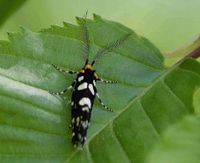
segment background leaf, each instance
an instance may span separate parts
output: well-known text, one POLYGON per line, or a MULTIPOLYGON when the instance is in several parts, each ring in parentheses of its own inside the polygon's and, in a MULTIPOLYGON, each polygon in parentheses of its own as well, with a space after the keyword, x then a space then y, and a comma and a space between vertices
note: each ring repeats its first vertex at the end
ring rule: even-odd
POLYGON ((161 136, 161 141, 154 149, 151 153, 148 158, 148 163, 195 163, 199 162, 200 158, 200 117, 188 116, 176 124, 172 126, 166 131, 164 133, 162 137, 161 136))
POLYGON ((187 46, 178 50, 173 51, 175 52, 165 54, 165 65, 169 66, 169 67, 174 64, 183 57, 189 54, 200 47, 200 36, 199 38, 194 41, 194 42, 187 46))
POLYGON ((0 0, 0 9, 1 13, 0 20, 0 27, 4 22, 4 20, 5 22, 7 18, 13 13, 21 6, 23 5, 23 3, 27 0, 18 0, 10 1, 4 0, 0 0))
POLYGON ((200 34, 199 30, 200 28, 200 16, 199 12, 200 0, 194 0, 187 1, 177 0, 170 1, 154 0, 143 1, 139 0, 127 0, 124 2, 121 0, 109 0, 111 1, 103 0, 99 1, 83 0, 85 1, 77 0, 78 1, 70 0, 59 0, 59 4, 54 0, 28 0, 19 11, 14 14, 4 25, 0 30, 0 39, 7 39, 6 33, 9 31, 17 31, 20 26, 24 26, 36 32, 42 28, 46 28, 53 24, 60 25, 63 20, 74 24, 74 16, 83 16, 88 9, 88 17, 92 16, 92 13, 97 13, 111 20, 114 20, 120 22, 129 27, 150 40, 164 53, 172 52, 178 49, 182 48, 194 41, 200 34))
POLYGON ((198 115, 199 117, 200 113, 200 99, 199 101, 200 97, 200 89, 197 89, 194 94, 193 99, 193 103, 195 110, 196 115, 198 115))
MULTIPOLYGON (((20 162, 65 162, 116 162, 116 158, 119 162, 143 162, 144 157, 149 150, 160 138, 160 133, 167 127, 178 120, 182 116, 193 112, 192 94, 200 84, 200 66, 198 62, 192 59, 186 59, 167 70, 163 65, 163 58, 159 50, 146 39, 133 33, 123 46, 108 55, 103 56, 99 62, 95 65, 98 75, 105 79, 118 81, 118 84, 109 85, 99 84, 97 86, 99 93, 106 104, 115 111, 114 113, 106 112, 96 103, 93 110, 91 124, 88 135, 88 139, 83 150, 75 149, 71 143, 71 132, 68 127, 70 123, 71 108, 69 104, 71 92, 68 92, 63 98, 54 96, 48 93, 49 90, 54 91, 62 90, 68 86, 73 81, 74 77, 69 75, 65 76, 53 68, 52 63, 64 68, 78 71, 84 65, 83 50, 83 46, 80 40, 80 31, 78 27, 64 22, 64 27, 53 26, 49 29, 45 29, 38 33, 31 32, 30 30, 22 29, 20 33, 13 34, 9 34, 10 42, 2 41, 0 45, 0 101, 1 105, 0 110, 1 115, 0 122, 0 157, 2 161, 7 162, 19 161, 20 162), (187 88, 187 92, 183 91, 187 88)), ((119 38, 132 31, 121 24, 101 19, 99 16, 95 15, 93 20, 88 20, 88 26, 90 34, 91 49, 90 58, 92 58, 97 50, 106 44, 119 38)))

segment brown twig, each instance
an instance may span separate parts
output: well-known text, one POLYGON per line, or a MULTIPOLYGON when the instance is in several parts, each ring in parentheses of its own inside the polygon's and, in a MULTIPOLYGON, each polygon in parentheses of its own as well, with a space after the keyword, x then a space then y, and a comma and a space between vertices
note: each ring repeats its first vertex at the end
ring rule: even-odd
POLYGON ((200 57, 200 47, 199 47, 187 55, 189 57, 195 58, 195 59, 199 57, 200 57))

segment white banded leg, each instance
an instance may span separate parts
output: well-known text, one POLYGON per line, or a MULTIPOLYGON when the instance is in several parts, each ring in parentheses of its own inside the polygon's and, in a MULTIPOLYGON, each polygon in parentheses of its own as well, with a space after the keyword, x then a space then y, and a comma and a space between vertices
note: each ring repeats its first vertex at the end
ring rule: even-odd
POLYGON ((64 90, 59 92, 55 92, 49 91, 49 93, 51 93, 53 95, 62 95, 68 91, 69 90, 73 88, 71 84, 67 89, 64 90))
POLYGON ((59 92, 55 92, 49 91, 49 93, 51 93, 53 95, 62 95, 68 91, 68 90, 73 89, 74 85, 76 81, 75 79, 72 84, 67 88, 64 90, 59 92))
POLYGON ((108 111, 113 112, 113 110, 106 106, 102 101, 98 93, 96 93, 96 95, 100 103, 103 107, 104 109, 108 111))
POLYGON ((54 68, 61 72, 71 74, 78 74, 78 72, 76 71, 69 70, 65 70, 61 68, 56 66, 57 65, 52 64, 54 68))
POLYGON ((98 78, 97 81, 103 82, 109 84, 113 84, 117 83, 117 81, 105 80, 101 78, 98 78))

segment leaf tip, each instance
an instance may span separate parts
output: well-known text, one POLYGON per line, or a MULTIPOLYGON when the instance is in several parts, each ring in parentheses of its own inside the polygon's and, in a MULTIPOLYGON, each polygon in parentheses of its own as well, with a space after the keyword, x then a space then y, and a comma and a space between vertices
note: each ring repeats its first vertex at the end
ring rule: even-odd
POLYGON ((62 23, 64 27, 69 25, 68 24, 68 23, 64 21, 62 23))
POLYGON ((7 32, 8 38, 11 34, 11 32, 7 32))
POLYGON ((80 23, 82 19, 83 18, 81 18, 77 16, 75 17, 78 24, 80 24, 80 23))
POLYGON ((31 32, 31 30, 23 26, 20 26, 20 30, 22 34, 26 33, 27 32, 31 32))
POLYGON ((101 16, 97 15, 98 14, 93 13, 93 19, 96 20, 101 20, 102 19, 101 16))
POLYGON ((13 37, 16 33, 11 32, 7 32, 8 38, 10 41, 11 41, 13 37))

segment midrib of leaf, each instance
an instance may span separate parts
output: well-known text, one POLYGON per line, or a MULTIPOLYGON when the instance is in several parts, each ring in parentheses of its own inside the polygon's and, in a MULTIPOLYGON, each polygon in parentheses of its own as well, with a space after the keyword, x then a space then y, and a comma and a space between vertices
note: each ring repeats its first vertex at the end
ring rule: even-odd
MULTIPOLYGON (((178 63, 180 64, 176 64, 162 74, 156 79, 145 89, 144 90, 140 95, 134 98, 122 109, 114 116, 101 128, 94 134, 90 136, 85 145, 86 146, 88 146, 85 148, 89 150, 89 144, 92 139, 94 139, 94 137, 98 136, 98 134, 104 130, 108 125, 111 125, 113 130, 113 125, 112 125, 114 120, 116 119, 126 111, 134 102, 139 101, 140 105, 141 103, 141 99, 146 93, 152 89, 152 87, 162 80, 163 81, 165 80, 163 79, 175 69, 183 62, 188 58, 186 58, 180 62, 178 63)), ((141 105, 143 109, 144 112, 149 119, 151 123, 151 124, 155 131, 158 136, 159 138, 160 136, 160 135, 156 128, 155 128, 153 123, 148 115, 144 109, 142 105, 141 105)), ((77 150, 76 149, 66 161, 67 162, 71 160, 75 155, 77 153, 81 151, 77 150)), ((184 103, 176 96, 172 90, 169 91, 175 96, 173 97, 177 98, 184 106, 185 107, 184 103)), ((200 77, 196 72, 195 74, 199 77, 200 77)), ((116 134, 115 137, 117 138, 116 134)), ((165 82, 164 85, 166 85, 165 82)), ((114 134, 116 133, 114 132, 113 132, 114 134)), ((91 155, 92 154, 88 155, 91 156, 91 155)), ((89 159, 92 160, 92 158, 89 159)), ((119 141, 118 138, 117 140, 119 141)), ((121 145, 120 146, 123 148, 121 145)), ((125 150, 124 152, 126 153, 125 150)))

